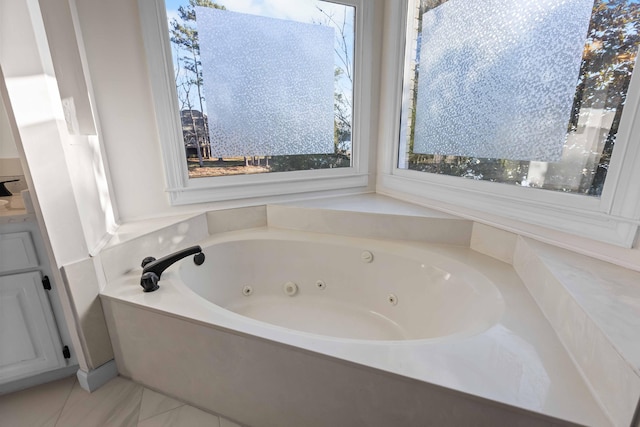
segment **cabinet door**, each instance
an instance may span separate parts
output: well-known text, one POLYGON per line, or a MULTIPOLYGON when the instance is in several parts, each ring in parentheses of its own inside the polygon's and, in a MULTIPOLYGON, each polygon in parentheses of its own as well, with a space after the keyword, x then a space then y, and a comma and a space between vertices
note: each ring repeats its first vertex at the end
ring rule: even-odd
POLYGON ((37 268, 39 264, 31 237, 28 231, 14 233, 0 234, 0 273, 37 268))
POLYGON ((40 272, 30 272, 0 277, 0 384, 43 372, 60 367, 65 366, 65 360, 62 354, 62 348, 48 298, 43 288, 40 272))

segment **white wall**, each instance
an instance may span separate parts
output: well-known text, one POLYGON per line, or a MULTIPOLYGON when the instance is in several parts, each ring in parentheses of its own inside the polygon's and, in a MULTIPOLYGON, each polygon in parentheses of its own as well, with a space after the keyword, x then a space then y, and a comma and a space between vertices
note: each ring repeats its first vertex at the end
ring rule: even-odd
MULTIPOLYGON (((0 0, 0 64, 4 75, 8 100, 14 116, 16 127, 13 133, 24 152, 25 159, 29 166, 30 187, 36 195, 35 200, 40 210, 54 253, 56 264, 60 266, 85 258, 103 243, 115 227, 115 215, 112 206, 104 166, 96 136, 70 135, 65 117, 40 7, 37 0, 22 1, 0 0)), ((57 9, 58 25, 71 25, 70 13, 62 8, 57 9)))
POLYGON ((146 65, 144 49, 139 28, 137 1, 128 0, 86 0, 77 2, 77 9, 95 100, 95 106, 99 116, 106 155, 109 163, 115 196, 121 217, 125 220, 165 212, 169 207, 164 191, 164 178, 146 65))
MULTIPOLYGON (((17 158, 19 157, 17 149, 10 128, 7 112, 4 106, 4 101, 2 96, 0 96, 0 159, 17 158)), ((3 175, 3 171, 0 170, 0 175, 3 175)))
POLYGON ((40 226, 50 245, 50 254, 57 267, 52 269, 54 280, 62 294, 62 302, 81 369, 86 372, 112 357, 104 323, 98 298, 99 284, 96 275, 81 274, 69 275, 77 261, 89 260, 109 238, 116 226, 116 216, 109 185, 108 173, 90 103, 90 87, 82 56, 82 40, 76 38, 73 11, 68 0, 28 0, 24 1, 0 0, 0 91, 8 102, 11 129, 16 141, 16 145, 26 164, 25 175, 33 194, 34 205, 40 226), (66 281, 62 276, 60 267, 68 267, 66 281))
MULTIPOLYGON (((4 104, 8 102, 0 92, 0 178, 5 178, 14 179, 24 175, 19 154, 10 126, 8 114, 4 104)), ((26 185, 22 179, 20 183, 7 184, 9 191, 16 192, 26 188, 26 185)))
POLYGON ((27 2, 5 1, 0 2, 0 65, 3 71, 9 99, 17 125, 16 137, 20 138, 31 171, 32 183, 32 190, 37 194, 47 229, 55 232, 50 233, 49 237, 59 265, 87 253, 86 245, 81 228, 78 227, 80 220, 59 137, 59 126, 62 116, 61 110, 55 105, 55 84, 51 67, 40 59, 42 29, 34 29, 31 24, 31 11, 27 2))
MULTIPOLYGON (((29 166, 24 172, 33 195, 32 199, 48 253, 58 267, 69 260, 87 253, 87 248, 81 227, 75 198, 67 171, 65 158, 60 146, 59 127, 61 112, 56 106, 55 84, 52 84, 52 68, 46 58, 46 47, 43 42, 44 31, 37 19, 39 13, 36 0, 20 1, 0 0, 0 94, 7 103, 7 111, 12 119, 7 122, 15 141, 18 152, 29 166)), ((65 288, 60 285, 58 289, 67 324, 80 366, 86 368, 86 360, 82 352, 78 332, 72 317, 65 288)), ((52 265, 51 273, 57 285, 63 284, 59 270, 52 265)))

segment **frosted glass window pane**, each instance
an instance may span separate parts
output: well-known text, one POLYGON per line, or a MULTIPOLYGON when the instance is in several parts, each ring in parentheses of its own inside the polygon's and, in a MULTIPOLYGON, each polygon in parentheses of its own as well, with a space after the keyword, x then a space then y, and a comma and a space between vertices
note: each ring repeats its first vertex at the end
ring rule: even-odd
POLYGON ((594 0, 485 0, 450 0, 422 16, 422 39, 419 57, 419 77, 417 91, 414 153, 436 154, 519 160, 558 161, 561 157, 580 69, 581 60, 594 0))
POLYGON ((197 7, 196 12, 206 102, 208 107, 210 136, 212 143, 212 156, 221 157, 334 153, 334 29, 326 26, 277 19, 207 8, 197 7))

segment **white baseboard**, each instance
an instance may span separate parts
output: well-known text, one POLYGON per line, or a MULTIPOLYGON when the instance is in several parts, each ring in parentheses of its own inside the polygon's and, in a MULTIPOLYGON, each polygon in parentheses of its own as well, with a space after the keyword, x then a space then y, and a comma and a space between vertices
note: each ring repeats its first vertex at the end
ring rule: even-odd
POLYGON ((118 372, 115 360, 110 360, 110 361, 93 370, 86 372, 81 369, 78 369, 77 376, 80 386, 85 390, 89 392, 95 391, 110 380, 118 376, 118 372))
POLYGON ((8 383, 0 385, 0 395, 14 392, 61 379, 71 376, 78 369, 78 365, 74 365, 62 368, 18 380, 12 381, 8 383))

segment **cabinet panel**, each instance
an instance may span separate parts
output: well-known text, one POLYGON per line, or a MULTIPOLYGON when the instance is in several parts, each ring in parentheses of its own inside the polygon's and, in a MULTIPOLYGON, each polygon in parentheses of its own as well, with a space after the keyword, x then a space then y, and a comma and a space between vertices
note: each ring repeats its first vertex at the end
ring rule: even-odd
POLYGON ((5 276, 0 276, 0 382, 16 379, 64 366, 65 361, 61 354, 61 346, 47 296, 42 286, 41 277, 39 271, 5 276))
POLYGON ((17 232, 17 233, 0 234, 0 273, 15 271, 38 267, 38 260, 31 237, 29 232, 17 232))
POLYGON ((0 366, 8 365, 27 360, 31 360, 37 358, 37 351, 29 331, 29 323, 30 319, 26 316, 27 305, 25 301, 26 293, 23 289, 14 288, 12 289, 0 290, 0 318, 2 322, 0 325, 0 342, 3 344, 0 347, 0 366))

